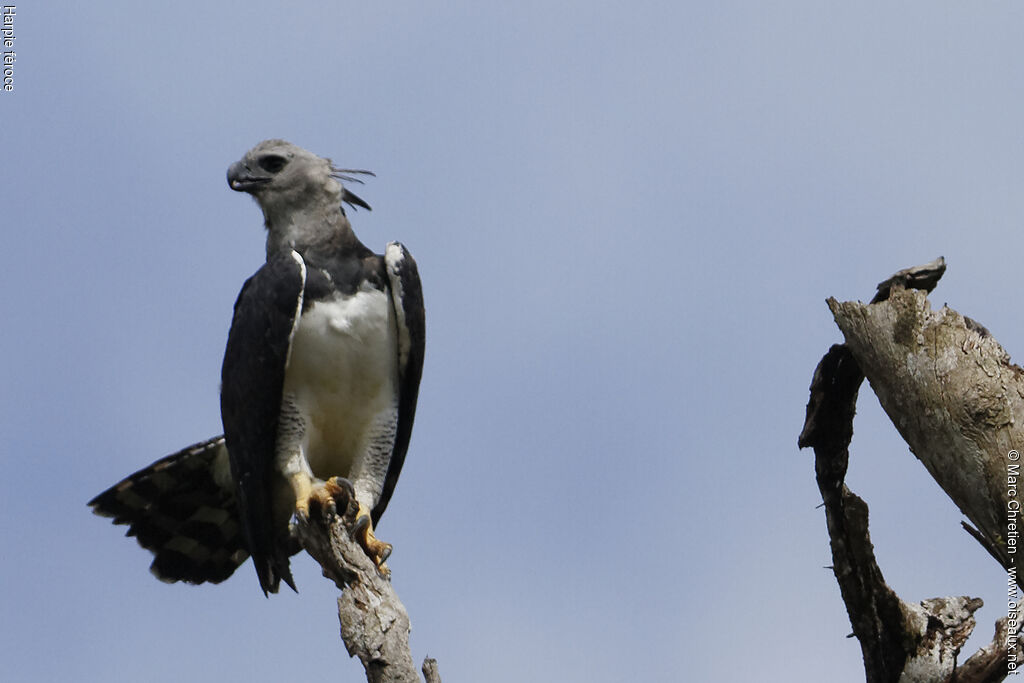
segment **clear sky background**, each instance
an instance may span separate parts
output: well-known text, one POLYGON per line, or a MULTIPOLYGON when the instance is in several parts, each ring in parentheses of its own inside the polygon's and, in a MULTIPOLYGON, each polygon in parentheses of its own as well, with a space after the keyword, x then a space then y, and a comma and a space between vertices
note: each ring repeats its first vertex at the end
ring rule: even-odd
MULTIPOLYGON (((15 92, 0 92, 0 212, 4 249, 0 280, 4 474, 0 481, 0 679, 6 681, 363 680, 338 637, 334 588, 307 556, 293 561, 299 590, 264 599, 249 563, 221 586, 164 585, 148 574, 149 554, 84 505, 97 492, 167 453, 221 432, 217 382, 232 306, 241 284, 263 261, 264 232, 258 207, 226 186, 225 169, 260 139, 280 136, 345 165, 378 173, 357 192, 375 208, 351 216, 357 234, 372 248, 403 240, 420 264, 428 311, 427 357, 411 451, 379 535, 393 544, 394 585, 412 616, 414 658, 437 657, 444 681, 862 681, 861 656, 835 582, 811 452, 796 449, 813 369, 830 344, 841 340, 824 298, 867 300, 891 272, 944 255, 950 268, 932 297, 984 323, 1018 360, 1024 353, 1024 319, 1020 314, 1024 160, 1024 4, 1007 2, 524 2, 418 2, 17 4, 15 92)), ((885 577, 905 600, 965 594, 986 600, 969 651, 988 641, 1005 607, 1005 574, 958 525, 961 517, 905 446, 866 385, 861 393, 848 484, 871 505, 872 536, 885 577)))

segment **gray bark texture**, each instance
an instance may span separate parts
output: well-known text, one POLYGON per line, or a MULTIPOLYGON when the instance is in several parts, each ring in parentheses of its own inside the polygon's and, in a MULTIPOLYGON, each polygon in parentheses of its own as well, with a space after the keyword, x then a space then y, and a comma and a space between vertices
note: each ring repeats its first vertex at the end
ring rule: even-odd
POLYGON ((899 288, 885 301, 868 305, 831 299, 827 301, 850 349, 887 414, 919 460, 987 542, 987 547, 1007 569, 1016 550, 1016 536, 1008 537, 1006 526, 1008 505, 1007 454, 1024 449, 1024 374, 994 338, 947 306, 933 312, 924 292, 899 288))
MULTIPOLYGON (((379 574, 376 567, 363 550, 350 536, 355 519, 354 500, 341 516, 312 505, 309 519, 298 523, 296 532, 303 547, 321 566, 325 577, 331 579, 342 592, 337 602, 342 639, 350 656, 358 657, 365 670, 368 683, 419 683, 420 679, 414 666, 409 644, 410 621, 407 613, 388 579, 379 574)), ((423 662, 422 671, 426 683, 440 683, 436 661, 428 658, 423 662)))
POLYGON ((805 424, 797 443, 814 449, 817 480, 823 498, 833 557, 833 569, 864 657, 867 682, 992 682, 1006 679, 1009 661, 1020 661, 1020 648, 1005 616, 997 622, 994 640, 958 666, 960 650, 976 624, 972 614, 983 605, 981 599, 964 597, 937 598, 916 603, 903 602, 888 586, 876 561, 868 533, 868 505, 844 486, 855 406, 860 385, 866 375, 891 420, 931 474, 977 528, 970 531, 1005 568, 1013 566, 1016 546, 1006 543, 1007 481, 1006 458, 1014 443, 1013 411, 1024 409, 1021 372, 983 328, 947 308, 933 314, 925 297, 945 271, 943 259, 928 264, 902 271, 880 285, 872 304, 828 302, 848 343, 833 346, 815 369, 805 424))

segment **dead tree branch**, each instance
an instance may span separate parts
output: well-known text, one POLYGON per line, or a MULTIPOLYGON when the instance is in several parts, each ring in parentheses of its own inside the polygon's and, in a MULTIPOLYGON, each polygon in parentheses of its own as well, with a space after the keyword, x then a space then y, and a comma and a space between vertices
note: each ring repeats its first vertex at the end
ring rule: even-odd
MULTIPOLYGON (((322 567, 324 576, 332 580, 342 592, 338 600, 338 606, 341 635, 350 656, 358 657, 365 669, 368 683, 419 683, 409 645, 410 621, 407 613, 388 579, 381 576, 374 564, 350 534, 354 520, 354 505, 350 505, 342 516, 313 509, 308 520, 297 525, 298 538, 304 548, 322 567)), ((423 674, 427 683, 440 683, 436 661, 428 658, 423 664, 423 674)))
POLYGON ((882 406, 910 448, 986 541, 986 546, 1008 569, 1016 549, 1016 534, 1008 536, 1006 526, 1009 499, 1007 483, 1007 454, 1024 446, 1024 422, 1014 416, 1024 416, 1024 372, 1011 361, 997 341, 960 314, 946 306, 933 312, 924 292, 898 289, 886 301, 868 305, 829 299, 828 303, 852 353, 867 377, 882 406))
MULTIPOLYGON (((797 444, 814 449, 817 480, 823 498, 833 557, 833 569, 863 654, 868 682, 935 681, 973 683, 1001 681, 1006 677, 1008 656, 1007 618, 997 621, 995 639, 958 668, 958 653, 976 624, 972 614, 983 605, 980 599, 963 597, 938 598, 907 604, 888 587, 875 558, 868 530, 868 506, 844 485, 856 399, 865 374, 885 407, 884 391, 905 397, 885 409, 906 439, 902 425, 923 419, 901 411, 924 410, 922 398, 906 399, 905 395, 936 390, 916 377, 925 373, 907 349, 937 351, 936 335, 917 328, 928 319, 919 302, 926 302, 925 293, 907 290, 906 286, 932 290, 946 267, 941 258, 933 263, 899 272, 881 284, 872 305, 829 303, 830 307, 856 322, 846 326, 840 322, 848 344, 833 346, 815 369, 805 423, 797 444), (887 334, 875 328, 867 341, 850 342, 864 322, 875 318, 892 321, 887 334), (908 384, 898 389, 892 388, 902 376, 908 384)), ((944 366, 933 362, 928 368, 934 375, 940 366, 945 383, 939 383, 941 396, 961 398, 965 388, 949 379, 956 364, 948 358, 944 366)), ((980 348, 960 334, 960 353, 967 354, 980 348)), ((920 459, 924 448, 933 446, 929 440, 918 446, 907 440, 920 459)), ((937 421, 951 419, 948 411, 935 417, 937 421)), ((1019 645, 1011 653, 1019 658, 1019 645)), ((961 496, 964 491, 950 484, 961 496)), ((1005 468, 1002 473, 1005 490, 1005 468)))

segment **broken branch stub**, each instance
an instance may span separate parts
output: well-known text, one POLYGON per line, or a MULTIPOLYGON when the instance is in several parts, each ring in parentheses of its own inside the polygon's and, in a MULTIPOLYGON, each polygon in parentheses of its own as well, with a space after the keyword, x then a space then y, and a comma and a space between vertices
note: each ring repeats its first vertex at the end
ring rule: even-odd
POLYGON ((1012 490, 1007 485, 1008 453, 1024 450, 1024 430, 1015 416, 1024 416, 1024 371, 1010 362, 1009 355, 984 329, 947 306, 933 312, 924 292, 904 289, 894 285, 887 300, 871 303, 827 301, 847 345, 891 420, 919 460, 985 539, 987 547, 1007 569, 1015 560, 1017 536, 1006 533, 1007 512, 1012 490))

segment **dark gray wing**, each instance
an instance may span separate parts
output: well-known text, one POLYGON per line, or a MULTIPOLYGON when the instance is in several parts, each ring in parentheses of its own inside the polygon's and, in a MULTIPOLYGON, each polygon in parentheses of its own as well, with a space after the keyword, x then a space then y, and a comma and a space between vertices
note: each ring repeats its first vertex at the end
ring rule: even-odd
POLYGON ((386 248, 385 259, 389 288, 398 328, 399 394, 398 421, 394 445, 380 499, 371 513, 374 527, 386 508, 395 488, 408 448, 413 425, 423 364, 425 341, 425 313, 422 290, 417 265, 412 256, 401 243, 391 241, 386 248))
POLYGON ((281 579, 296 589, 290 572, 287 530, 273 524, 272 488, 276 474, 274 470, 279 416, 287 361, 294 331, 301 314, 306 270, 302 257, 293 251, 269 261, 245 283, 236 302, 222 369, 221 410, 236 497, 246 541, 264 593, 277 592, 281 579))

